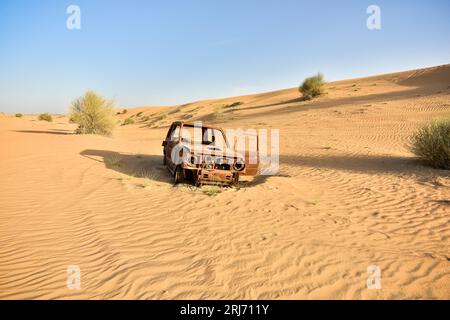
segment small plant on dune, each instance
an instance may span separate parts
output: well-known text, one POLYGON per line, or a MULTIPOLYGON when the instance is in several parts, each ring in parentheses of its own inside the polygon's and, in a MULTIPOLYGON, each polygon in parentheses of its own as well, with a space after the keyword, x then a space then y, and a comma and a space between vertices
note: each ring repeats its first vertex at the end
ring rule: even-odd
POLYGON ((243 102, 237 101, 239 102, 235 102, 224 106, 224 108, 233 108, 243 104, 243 102))
POLYGON ((215 196, 221 193, 222 191, 222 189, 220 187, 216 186, 204 186, 202 190, 203 193, 209 196, 215 196))
POLYGON ((136 178, 141 178, 142 180, 140 186, 144 188, 148 188, 152 186, 153 184, 158 182, 161 178, 161 174, 159 171, 152 169, 141 168, 136 171, 133 175, 136 178))
POLYGON ((122 158, 119 154, 115 153, 105 159, 105 163, 109 166, 114 167, 120 167, 121 165, 122 158))
POLYGON ((322 73, 318 73, 317 75, 310 77, 306 78, 302 84, 299 88, 299 92, 302 93, 303 97, 305 100, 309 100, 320 95, 324 93, 324 89, 325 85, 324 77, 322 73))
POLYGON ((412 135, 409 148, 414 154, 424 160, 432 166, 436 168, 446 169, 450 169, 450 117, 446 119, 429 123, 420 128, 412 135))
POLYGON ((116 124, 116 120, 114 116, 113 106, 113 102, 105 99, 92 91, 87 91, 84 96, 77 99, 72 103, 70 118, 73 122, 78 124, 79 126, 75 133, 82 134, 90 134, 111 135, 116 124))
POLYGON ((133 118, 129 117, 130 118, 126 118, 122 124, 122 126, 128 125, 130 124, 134 124, 135 122, 133 118))
MULTIPOLYGON (((146 126, 150 128, 158 128, 159 126, 159 122, 166 119, 168 115, 169 114, 163 113, 165 114, 159 115, 150 121, 146 126)), ((154 115, 156 114, 152 114, 152 116, 154 115)))
POLYGON ((17 113, 16 112, 15 117, 19 118, 23 117, 23 114, 21 113, 17 113))
POLYGON ((52 122, 53 120, 52 116, 48 113, 42 113, 44 114, 40 114, 38 117, 39 120, 44 121, 52 122))
POLYGON ((235 107, 243 104, 243 102, 239 101, 237 102, 235 102, 230 105, 230 107, 235 107))

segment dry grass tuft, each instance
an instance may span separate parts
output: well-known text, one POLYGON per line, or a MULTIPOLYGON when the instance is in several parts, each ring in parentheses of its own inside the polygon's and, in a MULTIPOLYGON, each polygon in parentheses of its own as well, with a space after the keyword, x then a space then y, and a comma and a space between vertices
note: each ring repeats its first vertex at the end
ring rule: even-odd
POLYGON ((218 186, 205 186, 202 188, 202 192, 207 195, 210 196, 215 196, 221 193, 222 192, 222 188, 218 186))
POLYGON ((438 121, 435 121, 425 125, 412 135, 409 148, 412 152, 435 168, 450 169, 450 118, 438 121))
POLYGON ((115 167, 120 167, 121 165, 122 157, 118 154, 112 154, 112 155, 106 158, 105 159, 105 163, 110 166, 115 167))

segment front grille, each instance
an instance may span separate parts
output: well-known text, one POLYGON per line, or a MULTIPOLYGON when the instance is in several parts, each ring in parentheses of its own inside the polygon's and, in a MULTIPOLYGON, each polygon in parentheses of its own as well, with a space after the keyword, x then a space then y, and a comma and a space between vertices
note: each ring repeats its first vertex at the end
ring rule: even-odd
POLYGON ((200 155, 192 155, 190 159, 190 163, 195 165, 198 168, 210 169, 225 170, 231 170, 233 164, 235 163, 236 159, 231 157, 219 156, 212 156, 208 155, 204 156, 200 155))

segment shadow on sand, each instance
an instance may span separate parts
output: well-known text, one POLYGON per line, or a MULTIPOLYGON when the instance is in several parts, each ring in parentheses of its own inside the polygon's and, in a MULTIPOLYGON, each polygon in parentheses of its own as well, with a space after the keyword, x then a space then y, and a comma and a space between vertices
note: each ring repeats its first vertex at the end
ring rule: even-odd
MULTIPOLYGON (((173 184, 173 178, 167 169, 163 164, 163 155, 148 155, 124 153, 113 151, 104 150, 86 149, 80 153, 80 155, 94 161, 104 163, 105 167, 130 177, 145 178, 155 181, 169 184, 173 184)), ((240 182, 238 187, 253 187, 260 184, 265 183, 269 176, 257 176, 241 182, 240 182)), ((193 184, 193 182, 188 180, 186 184, 193 184)))
POLYGON ((70 135, 74 134, 74 131, 70 130, 54 129, 51 129, 47 130, 14 130, 14 132, 24 133, 39 134, 44 134, 63 135, 70 135))
POLYGON ((114 151, 102 150, 86 149, 79 154, 92 160, 104 163, 106 168, 111 169, 131 177, 144 178, 159 182, 168 183, 172 183, 173 179, 167 169, 163 165, 163 159, 162 155, 148 155, 124 153, 114 151))
MULTIPOLYGON (((335 155, 315 157, 311 156, 295 155, 280 155, 280 165, 320 168, 324 169, 350 171, 369 174, 385 174, 421 176, 448 174, 447 170, 440 170, 427 167, 420 161, 413 157, 385 156, 355 156, 335 155)), ((162 163, 162 155, 147 155, 126 153, 104 150, 86 149, 79 154, 82 156, 98 162, 104 163, 105 167, 131 177, 144 178, 163 183, 172 184, 174 179, 162 163)), ((260 175, 240 182, 240 187, 254 187, 258 185, 266 183, 271 176, 264 176, 260 175)), ((289 178, 289 175, 280 173, 274 176, 289 178)))
POLYGON ((280 157, 280 163, 292 166, 299 166, 319 168, 334 170, 354 171, 354 172, 374 174, 394 174, 398 175, 407 174, 411 175, 430 172, 439 173, 439 170, 426 167, 421 161, 414 157, 407 157, 384 155, 379 156, 367 155, 340 155, 318 156, 296 155, 285 155, 280 157))

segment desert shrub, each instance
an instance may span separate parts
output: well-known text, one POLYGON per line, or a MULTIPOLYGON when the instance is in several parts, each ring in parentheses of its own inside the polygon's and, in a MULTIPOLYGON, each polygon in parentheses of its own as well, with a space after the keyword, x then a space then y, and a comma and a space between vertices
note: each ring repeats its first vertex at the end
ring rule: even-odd
POLYGON ((93 134, 110 135, 112 132, 116 124, 116 120, 114 116, 113 106, 113 102, 105 99, 92 91, 87 91, 84 96, 77 99, 72 103, 70 113, 71 111, 70 117, 71 121, 78 124, 79 126, 75 133, 82 134, 93 134))
POLYGON ((224 105, 223 108, 233 108, 243 104, 243 102, 238 101, 240 102, 236 102, 226 105, 224 105))
POLYGON ((221 193, 222 191, 222 189, 220 187, 216 186, 205 186, 202 190, 203 193, 211 197, 215 196, 221 193))
POLYGON ((324 93, 324 89, 325 85, 324 77, 322 73, 318 73, 317 75, 310 77, 306 78, 299 88, 299 92, 302 93, 303 97, 306 99, 310 99, 320 95, 324 93))
POLYGON ((243 102, 242 102, 238 101, 240 102, 235 102, 229 105, 230 108, 232 108, 243 104, 243 102))
POLYGON ((129 117, 130 118, 126 118, 122 124, 123 126, 131 124, 134 124, 135 122, 133 118, 129 117))
POLYGON ((121 154, 114 153, 109 156, 104 159, 106 160, 104 160, 107 165, 113 167, 120 167, 121 165, 121 161, 124 159, 119 155, 121 154))
POLYGON ((19 118, 23 117, 23 114, 21 113, 17 113, 16 112, 15 117, 19 118))
POLYGON ((450 117, 446 119, 429 123, 420 128, 412 135, 409 147, 412 152, 419 157, 427 162, 435 168, 450 169, 450 117))
POLYGON ((45 121, 52 122, 53 120, 52 116, 48 113, 42 113, 44 114, 39 114, 38 119, 42 121, 45 121))

